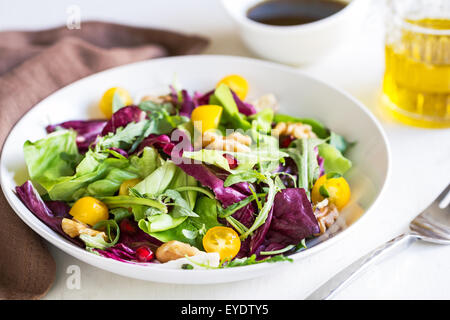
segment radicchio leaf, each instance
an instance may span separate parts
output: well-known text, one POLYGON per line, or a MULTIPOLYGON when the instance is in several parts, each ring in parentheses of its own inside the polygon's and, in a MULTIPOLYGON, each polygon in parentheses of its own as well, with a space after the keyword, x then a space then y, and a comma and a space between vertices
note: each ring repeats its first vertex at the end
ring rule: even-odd
POLYGON ((142 110, 136 106, 132 105, 120 109, 112 115, 111 119, 107 122, 101 134, 103 136, 104 136, 111 132, 115 133, 117 129, 121 127, 125 127, 128 123, 135 122, 140 122, 146 118, 146 113, 142 110))
POLYGON ((119 243, 111 247, 104 249, 93 249, 99 254, 104 257, 110 258, 118 261, 125 262, 135 261, 136 259, 136 251, 133 249, 122 243, 119 243))
POLYGON ((53 132, 59 128, 69 129, 73 129, 77 132, 77 136, 76 141, 78 148, 79 152, 82 153, 86 152, 90 146, 102 132, 107 122, 103 120, 86 120, 88 121, 80 120, 73 121, 69 121, 57 124, 47 126, 46 129, 47 133, 53 132))
POLYGON ((237 106, 239 112, 247 116, 250 116, 257 113, 256 109, 252 104, 248 103, 245 102, 240 99, 235 92, 231 90, 234 100, 237 106))
POLYGON ((276 194, 273 209, 273 215, 267 237, 270 242, 279 243, 285 245, 293 244, 296 245, 302 240, 314 234, 319 233, 320 229, 316 218, 313 212, 311 204, 304 189, 298 188, 289 188, 282 190, 276 194))
MULTIPOLYGON (((30 211, 46 225, 51 229, 79 247, 85 247, 82 241, 76 238, 72 238, 65 233, 62 229, 61 225, 63 217, 58 208, 57 214, 54 214, 41 198, 39 194, 34 187, 30 181, 26 181, 22 186, 16 186, 16 192, 18 196, 30 211)), ((54 204, 50 205, 53 206, 54 204)))

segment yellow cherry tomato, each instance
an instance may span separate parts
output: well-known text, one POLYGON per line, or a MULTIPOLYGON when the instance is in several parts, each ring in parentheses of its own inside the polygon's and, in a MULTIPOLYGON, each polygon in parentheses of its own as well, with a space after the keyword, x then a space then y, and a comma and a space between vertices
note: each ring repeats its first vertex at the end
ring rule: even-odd
POLYGON ((99 103, 99 107, 104 114, 107 118, 111 118, 113 111, 113 105, 114 101, 118 101, 115 103, 119 103, 124 106, 131 105, 133 101, 128 91, 122 88, 118 87, 114 87, 107 90, 104 94, 99 103))
POLYGON ((83 197, 76 201, 69 212, 75 219, 88 225, 93 226, 100 221, 107 220, 109 216, 107 206, 102 202, 92 197, 83 197))
POLYGON ((349 202, 351 194, 350 188, 346 180, 342 176, 334 174, 325 174, 318 179, 314 185, 312 190, 311 197, 313 203, 318 203, 328 197, 329 202, 335 204, 338 210, 340 210, 349 202))
POLYGON ((242 100, 244 100, 247 95, 249 88, 249 87, 248 83, 246 79, 238 75, 228 75, 219 81, 216 86, 217 87, 221 84, 226 84, 231 90, 235 92, 238 97, 242 100))
POLYGON ((212 129, 216 129, 218 128, 223 109, 221 106, 213 105, 203 105, 199 106, 192 111, 191 118, 195 128, 202 133, 212 129))
POLYGON ((120 186, 119 193, 119 195, 129 195, 129 188, 131 188, 138 184, 141 180, 137 178, 133 179, 132 179, 124 181, 120 186))
POLYGON ((235 257, 239 251, 241 246, 241 242, 238 234, 232 229, 228 227, 219 226, 209 229, 203 238, 203 246, 206 252, 218 252, 222 261, 226 259, 231 259, 235 257))

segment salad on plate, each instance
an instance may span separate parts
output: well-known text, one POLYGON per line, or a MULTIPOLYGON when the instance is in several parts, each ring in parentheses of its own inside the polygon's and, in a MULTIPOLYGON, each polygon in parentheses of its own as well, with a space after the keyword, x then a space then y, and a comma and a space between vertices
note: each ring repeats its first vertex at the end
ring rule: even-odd
POLYGON ((306 249, 306 240, 320 236, 333 224, 349 201, 351 192, 344 175, 353 165, 345 155, 350 143, 315 119, 295 117, 279 113, 277 97, 267 94, 254 101, 246 101, 249 85, 247 80, 238 75, 227 75, 209 92, 193 92, 168 86, 167 94, 145 96, 138 102, 133 100, 127 90, 117 87, 106 90, 98 105, 106 120, 73 120, 46 126, 47 135, 40 140, 24 142, 23 151, 30 180, 15 188, 17 195, 30 211, 47 226, 75 245, 97 255, 123 262, 176 269, 206 269, 227 268, 266 262, 291 261, 289 255, 306 249))

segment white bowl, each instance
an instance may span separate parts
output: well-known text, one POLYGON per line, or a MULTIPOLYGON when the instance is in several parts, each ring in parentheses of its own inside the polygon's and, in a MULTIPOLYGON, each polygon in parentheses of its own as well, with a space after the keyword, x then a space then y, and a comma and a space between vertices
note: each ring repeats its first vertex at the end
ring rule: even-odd
POLYGON ((288 67, 248 58, 217 56, 186 56, 158 59, 122 66, 93 75, 76 82, 56 92, 31 109, 13 128, 4 145, 0 161, 0 176, 2 189, 9 203, 20 218, 36 232, 51 243, 67 253, 87 263, 118 274, 139 279, 170 283, 214 283, 235 281, 259 276, 280 267, 279 263, 261 264, 252 266, 215 270, 168 270, 155 266, 145 266, 120 262, 95 255, 75 246, 53 231, 32 214, 16 196, 13 189, 28 179, 22 148, 24 142, 29 139, 36 140, 45 136, 45 128, 47 124, 76 119, 92 119, 100 116, 97 105, 98 100, 106 89, 115 86, 120 86, 126 88, 136 95, 161 89, 161 87, 173 83, 175 77, 182 86, 190 90, 206 91, 211 89, 220 78, 231 73, 238 73, 247 78, 250 84, 250 98, 254 98, 266 93, 274 93, 279 99, 281 112, 297 116, 316 118, 346 137, 357 142, 349 154, 354 164, 347 177, 352 188, 352 204, 342 217, 348 217, 339 223, 329 239, 325 237, 309 244, 311 247, 292 256, 294 260, 304 259, 330 245, 334 244, 352 229, 359 217, 352 216, 355 207, 361 207, 365 212, 362 217, 366 216, 375 202, 379 199, 387 180, 389 169, 389 150, 386 138, 381 127, 373 115, 362 105, 347 94, 339 90, 288 67))
POLYGON ((223 7, 225 8, 229 15, 235 22, 238 28, 240 36, 251 51, 263 58, 292 65, 299 65, 313 62, 327 55, 339 46, 349 40, 362 25, 368 5, 368 0, 351 0, 349 4, 343 9, 335 14, 323 19, 311 23, 294 26, 275 26, 259 23, 249 19, 246 14, 248 9, 264 0, 222 0, 223 7))

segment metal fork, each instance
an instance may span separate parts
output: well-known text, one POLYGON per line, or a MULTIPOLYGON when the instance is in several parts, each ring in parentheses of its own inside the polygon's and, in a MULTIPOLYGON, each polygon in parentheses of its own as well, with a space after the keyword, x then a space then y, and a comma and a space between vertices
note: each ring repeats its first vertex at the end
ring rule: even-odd
POLYGON ((450 205, 443 202, 450 190, 450 184, 445 189, 424 211, 411 221, 409 227, 409 231, 395 238, 380 246, 356 261, 334 276, 305 299, 312 300, 317 300, 321 299, 325 300, 333 298, 337 292, 343 289, 370 266, 378 262, 389 253, 396 252, 399 248, 403 248, 418 239, 428 242, 450 245, 450 205))

